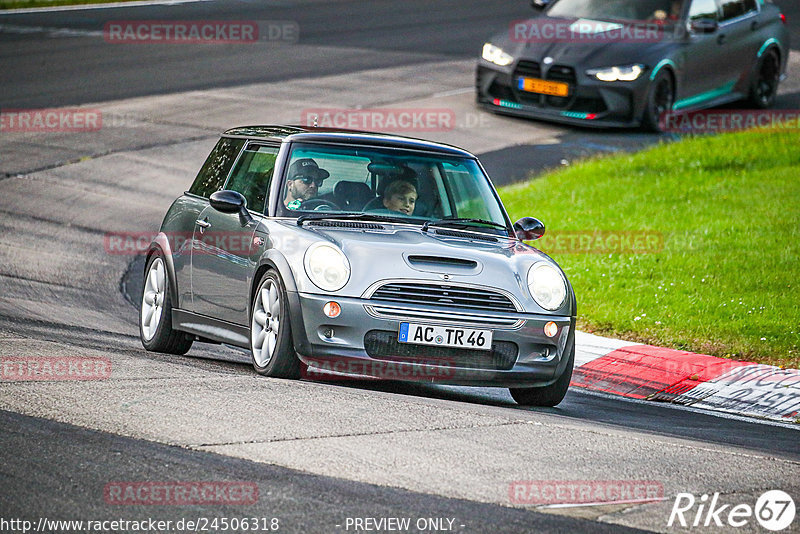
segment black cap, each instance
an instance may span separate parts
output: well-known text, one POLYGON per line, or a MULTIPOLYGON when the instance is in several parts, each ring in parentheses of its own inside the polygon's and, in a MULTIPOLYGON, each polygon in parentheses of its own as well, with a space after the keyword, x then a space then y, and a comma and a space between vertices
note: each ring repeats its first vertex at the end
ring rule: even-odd
POLYGON ((288 179, 291 180, 307 177, 315 179, 325 179, 330 176, 329 172, 320 168, 314 160, 310 158, 301 158, 290 165, 288 173, 288 179))

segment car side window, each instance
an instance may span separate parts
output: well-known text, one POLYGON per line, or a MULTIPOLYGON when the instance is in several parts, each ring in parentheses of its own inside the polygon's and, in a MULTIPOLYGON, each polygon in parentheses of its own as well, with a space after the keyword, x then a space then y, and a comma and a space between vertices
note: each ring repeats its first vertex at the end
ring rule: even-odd
POLYGON ((248 210, 260 213, 264 212, 267 197, 272 178, 279 147, 250 143, 246 148, 239 159, 226 185, 226 189, 235 191, 240 193, 245 197, 248 210))
POLYGON ((189 193, 207 198, 213 193, 221 189, 234 162, 244 143, 244 140, 236 139, 222 138, 209 155, 197 176, 189 191, 189 193))
POLYGON ((689 16, 690 20, 705 19, 718 20, 718 8, 715 0, 693 0, 690 7, 689 16))
POLYGON ((744 15, 747 11, 744 0, 721 0, 722 14, 721 20, 723 21, 732 19, 744 15))

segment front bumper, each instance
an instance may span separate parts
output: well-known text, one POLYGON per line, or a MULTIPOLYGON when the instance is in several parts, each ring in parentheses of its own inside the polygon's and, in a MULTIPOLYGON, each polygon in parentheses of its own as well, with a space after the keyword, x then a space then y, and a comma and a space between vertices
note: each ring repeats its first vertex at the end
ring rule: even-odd
POLYGON ((374 311, 374 301, 360 298, 344 298, 325 295, 294 293, 289 295, 292 331, 296 350, 301 360, 308 365, 310 375, 317 369, 350 375, 368 376, 386 379, 480 386, 519 387, 535 387, 550 385, 563 373, 574 347, 575 317, 516 313, 473 314, 468 323, 420 318, 423 307, 412 310, 415 316, 403 317, 396 310, 390 314, 374 311), (459 349, 402 343, 397 342, 399 326, 402 321, 493 330, 493 351, 459 349), (323 305, 332 300, 337 301, 343 311, 333 320, 323 313, 323 305), (554 321, 559 327, 556 336, 549 338, 542 332, 547 321, 554 321))
POLYGON ((636 127, 640 125, 646 103, 649 86, 649 78, 646 73, 633 82, 602 82, 588 76, 578 69, 562 65, 553 65, 544 71, 535 62, 516 62, 513 70, 497 67, 480 59, 476 72, 476 97, 479 105, 494 112, 588 127, 636 127), (556 97, 523 91, 517 87, 519 76, 539 77, 549 80, 567 82, 571 88, 567 97, 556 97), (536 65, 533 71, 526 64, 536 65))

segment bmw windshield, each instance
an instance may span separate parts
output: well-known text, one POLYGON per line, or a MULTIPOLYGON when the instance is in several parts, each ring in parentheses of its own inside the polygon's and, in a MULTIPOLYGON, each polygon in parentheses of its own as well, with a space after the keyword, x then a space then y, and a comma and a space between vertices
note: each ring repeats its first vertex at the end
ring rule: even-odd
POLYGON ((683 4, 683 0, 558 0, 547 12, 547 16, 562 18, 582 18, 596 20, 659 23, 668 24, 676 22, 680 17, 683 4))
POLYGON ((279 213, 284 216, 299 216, 300 221, 311 218, 348 218, 371 219, 431 226, 444 225, 504 235, 508 226, 506 215, 492 187, 475 159, 407 150, 367 147, 293 143, 282 185, 279 213))

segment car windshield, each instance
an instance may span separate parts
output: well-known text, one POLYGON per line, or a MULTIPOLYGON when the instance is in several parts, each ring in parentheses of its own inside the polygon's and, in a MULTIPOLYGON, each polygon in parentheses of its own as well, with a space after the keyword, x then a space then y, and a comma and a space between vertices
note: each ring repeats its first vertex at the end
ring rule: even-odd
POLYGON ((550 17, 571 18, 582 18, 607 21, 612 20, 644 22, 662 22, 666 23, 678 21, 685 0, 559 0, 546 12, 550 17))
POLYGON ((507 221, 504 211, 487 178, 475 159, 394 149, 294 143, 282 184, 281 214, 287 216, 302 216, 303 220, 320 217, 340 217, 397 221, 430 226, 447 226, 497 234, 506 235, 507 221))

